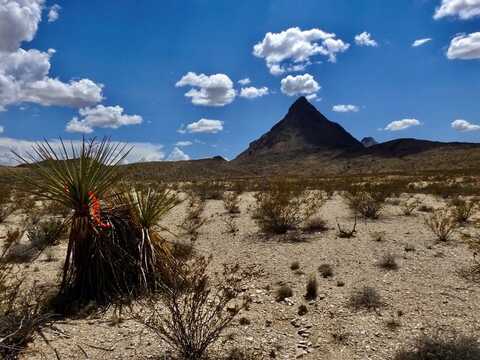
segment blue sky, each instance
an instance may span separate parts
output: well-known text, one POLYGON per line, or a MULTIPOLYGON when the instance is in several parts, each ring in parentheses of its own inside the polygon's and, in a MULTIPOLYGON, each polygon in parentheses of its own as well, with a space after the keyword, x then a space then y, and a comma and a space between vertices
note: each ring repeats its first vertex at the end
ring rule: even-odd
POLYGON ((249 0, 237 1, 217 0, 69 1, 7 0, 0 3, 0 108, 0 163, 10 163, 8 149, 13 147, 22 151, 34 140, 59 138, 79 139, 83 136, 112 136, 113 140, 135 143, 137 151, 131 160, 187 159, 220 155, 231 159, 283 117, 291 103, 300 95, 308 95, 315 106, 331 120, 338 122, 356 137, 372 136, 381 141, 402 137, 412 137, 446 141, 477 141, 480 131, 480 0, 409 0, 395 1, 373 0, 356 1, 348 0, 249 0), (414 40, 423 40, 423 45, 413 47, 414 40))

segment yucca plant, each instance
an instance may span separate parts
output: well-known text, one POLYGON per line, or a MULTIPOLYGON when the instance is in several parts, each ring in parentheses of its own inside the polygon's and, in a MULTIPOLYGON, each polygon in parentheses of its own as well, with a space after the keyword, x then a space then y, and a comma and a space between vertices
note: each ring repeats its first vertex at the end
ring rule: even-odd
POLYGON ((72 143, 68 146, 61 139, 57 147, 47 141, 34 145, 31 151, 25 155, 15 154, 23 163, 28 164, 34 174, 23 179, 28 186, 27 190, 42 198, 54 201, 72 209, 70 221, 70 233, 61 286, 61 294, 80 302, 96 301, 100 303, 109 302, 113 299, 143 291, 137 275, 141 268, 139 262, 137 229, 132 226, 129 209, 119 208, 102 209, 100 200, 105 198, 112 188, 121 178, 119 165, 131 150, 126 144, 114 143, 105 138, 100 141, 83 139, 78 147, 72 143))

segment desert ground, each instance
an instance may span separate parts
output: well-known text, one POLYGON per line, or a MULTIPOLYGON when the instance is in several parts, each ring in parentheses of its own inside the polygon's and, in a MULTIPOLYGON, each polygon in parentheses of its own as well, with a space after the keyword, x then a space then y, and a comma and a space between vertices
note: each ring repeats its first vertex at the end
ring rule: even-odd
MULTIPOLYGON (((404 215, 400 204, 408 198, 406 194, 387 199, 379 218, 372 220, 358 217, 355 236, 350 238, 340 238, 337 225, 350 229, 356 221, 340 191, 333 193, 313 216, 324 219, 328 228, 318 231, 295 230, 281 235, 264 235, 253 217, 255 199, 252 191, 240 194, 240 214, 228 214, 222 200, 206 200, 202 216, 206 221, 200 228, 192 249, 196 255, 213 256, 209 269, 212 276, 221 269, 223 264, 239 264, 243 275, 242 297, 251 300, 211 349, 213 354, 225 354, 234 348, 243 348, 251 359, 391 359, 400 348, 413 348, 418 337, 444 331, 461 333, 466 336, 477 336, 480 332, 480 286, 461 275, 461 271, 472 264, 473 254, 467 240, 478 237, 479 229, 476 223, 480 218, 480 211, 476 212, 468 222, 458 227, 448 242, 440 242, 425 224, 429 211, 446 205, 446 200, 434 195, 414 194, 419 204, 410 216, 404 215), (372 309, 355 309, 348 304, 351 295, 365 286, 373 288, 379 293, 381 304, 372 309), (306 284, 313 275, 318 280, 318 294, 315 299, 305 300, 306 284), (293 295, 283 300, 276 299, 278 288, 285 284, 293 290, 293 295), (382 268, 379 263, 388 254, 393 254, 397 269, 382 268), (330 264, 332 273, 323 276, 318 269, 321 264, 330 264), (302 304, 307 308, 299 316, 299 308, 302 304)), ((158 337, 132 318, 127 310, 119 316, 110 309, 106 313, 67 317, 54 321, 52 326, 42 330, 42 336, 37 334, 21 355, 21 359, 162 359, 170 350, 158 337)), ((29 283, 35 282, 46 288, 55 288, 65 256, 67 242, 64 238, 59 244, 42 253, 32 261, 15 265, 27 278, 29 283)), ((187 213, 188 201, 183 201, 167 214, 160 224, 170 231, 162 232, 167 240, 187 243, 191 240, 178 228, 187 213)), ((17 209, 0 224, 0 241, 4 241, 8 230, 24 227, 28 220, 24 209, 17 209)), ((19 243, 29 241, 25 233, 19 243)))

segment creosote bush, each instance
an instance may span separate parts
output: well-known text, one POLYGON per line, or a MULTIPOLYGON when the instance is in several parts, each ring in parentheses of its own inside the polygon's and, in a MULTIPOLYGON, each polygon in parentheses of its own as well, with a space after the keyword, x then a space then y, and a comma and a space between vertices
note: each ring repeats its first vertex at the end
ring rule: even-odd
POLYGON ((378 219, 382 211, 385 204, 385 201, 388 195, 384 191, 366 190, 354 190, 344 193, 348 204, 353 213, 362 215, 364 218, 373 219, 378 219))
POLYGON ((471 217, 474 211, 477 207, 477 202, 473 200, 466 200, 460 197, 455 197, 450 203, 452 210, 452 215, 457 222, 462 224, 467 222, 471 217))
POLYGON ((296 228, 303 222, 307 220, 320 208, 324 201, 322 194, 316 195, 286 181, 277 181, 269 184, 268 190, 257 192, 255 196, 256 202, 256 207, 253 216, 261 230, 266 233, 281 234, 296 228))
POLYGON ((423 336, 417 339, 413 347, 399 350, 395 355, 393 359, 396 360, 476 360, 480 359, 480 345, 476 336, 467 336, 454 333, 452 334, 435 334, 432 336, 423 336))
POLYGON ((355 310, 365 309, 368 310, 375 310, 383 306, 383 303, 380 296, 377 291, 377 290, 371 287, 366 286, 352 293, 349 300, 349 306, 355 310))
POLYGON ((444 208, 436 210, 425 219, 425 224, 427 225, 437 238, 438 241, 444 242, 448 241, 453 233, 457 226, 457 223, 447 208, 444 208))
POLYGON ((172 348, 180 359, 198 360, 203 359, 207 356, 208 348, 217 341, 222 332, 228 327, 243 307, 239 302, 232 305, 239 295, 241 278, 238 274, 239 267, 235 266, 224 266, 223 272, 216 279, 211 279, 207 273, 207 268, 210 260, 200 257, 187 263, 174 261, 169 264, 171 272, 179 275, 172 278, 172 283, 167 286, 156 296, 147 300, 143 303, 143 311, 135 314, 135 319, 172 348))

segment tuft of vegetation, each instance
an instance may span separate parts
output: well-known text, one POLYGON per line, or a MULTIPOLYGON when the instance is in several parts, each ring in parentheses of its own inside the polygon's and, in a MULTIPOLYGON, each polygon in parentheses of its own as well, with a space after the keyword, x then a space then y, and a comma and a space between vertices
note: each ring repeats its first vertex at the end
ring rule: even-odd
POLYGON ((460 197, 455 197, 450 203, 452 210, 452 215, 457 222, 461 224, 468 222, 477 207, 477 202, 473 200, 466 200, 460 197))
POLYGON ((291 263, 290 268, 293 271, 295 271, 299 269, 300 267, 300 263, 297 261, 295 261, 291 263))
POLYGON ((351 229, 347 229, 343 227, 337 222, 337 226, 338 230, 337 236, 340 238, 351 238, 355 237, 356 232, 357 218, 355 217, 354 223, 351 229))
POLYGON ((199 257, 188 263, 180 262, 173 262, 170 272, 182 275, 172 278, 172 283, 164 287, 158 298, 147 299, 144 303, 143 312, 135 314, 135 319, 166 343, 174 350, 179 358, 195 360, 204 359, 210 346, 218 340, 223 331, 227 329, 242 308, 243 304, 234 303, 240 292, 241 288, 240 284, 241 276, 238 276, 238 266, 224 266, 222 274, 215 279, 211 279, 207 274, 207 270, 210 260, 199 257))
POLYGON ((287 285, 283 285, 279 287, 276 292, 276 301, 281 302, 279 301, 283 301, 287 298, 289 298, 293 296, 293 290, 287 285))
POLYGON ((316 232, 323 232, 329 229, 326 221, 324 219, 319 216, 314 216, 316 217, 312 217, 306 221, 305 225, 303 228, 305 231, 313 233, 316 232))
POLYGON ((325 264, 321 264, 318 268, 319 273, 321 274, 323 278, 326 278, 333 277, 333 268, 330 264, 324 263, 325 264))
POLYGON ((385 201, 388 195, 386 192, 377 190, 376 191, 364 190, 356 190, 356 189, 345 193, 345 195, 348 205, 354 214, 354 215, 361 214, 364 218, 373 219, 378 219, 385 205, 385 201))
POLYGON ((432 336, 423 336, 417 339, 413 347, 399 350, 394 356, 394 360, 475 360, 480 359, 480 346, 478 340, 475 336, 468 336, 456 334, 455 333, 451 335, 444 335, 436 334, 432 336))
POLYGON ((385 270, 397 270, 399 267, 396 261, 396 256, 390 253, 388 253, 383 255, 381 259, 379 260, 378 265, 381 268, 385 270))
POLYGON ((410 197, 402 203, 401 202, 401 207, 402 211, 405 216, 411 216, 416 208, 420 205, 420 200, 419 200, 414 197, 410 197))
POLYGON ((204 210, 205 206, 205 202, 199 197, 193 194, 190 194, 188 199, 187 206, 186 215, 183 221, 179 226, 187 235, 189 235, 191 240, 194 241, 198 238, 200 228, 206 223, 206 219, 203 218, 202 214, 204 210))
POLYGON ((383 306, 383 301, 382 303, 381 297, 377 291, 377 290, 371 287, 366 286, 352 293, 349 300, 349 306, 355 310, 365 309, 370 311, 375 310, 383 306))
POLYGON ((229 192, 225 192, 223 195, 223 204, 226 211, 230 214, 239 214, 240 212, 239 201, 240 203, 239 192, 230 191, 229 192))
POLYGON ((376 242, 384 242, 386 237, 386 232, 382 231, 373 231, 375 232, 371 232, 370 235, 371 239, 376 242))
POLYGON ((239 229, 233 217, 228 217, 222 220, 225 224, 226 228, 226 233, 228 233, 234 235, 239 231, 239 229))
POLYGON ((438 241, 444 242, 448 241, 455 230, 458 224, 455 220, 450 213, 448 209, 443 208, 435 211, 429 216, 425 219, 425 223, 428 227, 434 234, 437 238, 438 241))
POLYGON ((58 244, 60 237, 64 234, 65 230, 65 224, 61 221, 57 219, 52 219, 48 220, 42 221, 34 225, 31 225, 27 230, 27 236, 32 246, 36 248, 41 251, 50 246, 53 246, 58 244))
POLYGON ((283 234, 290 230, 297 228, 301 223, 309 219, 320 207, 324 201, 322 195, 315 195, 294 185, 286 181, 277 181, 271 183, 266 191, 260 191, 255 194, 256 206, 253 217, 262 231, 266 233, 283 234))
POLYGON ((318 296, 318 282, 316 277, 315 274, 311 274, 308 280, 307 281, 306 288, 305 299, 310 300, 315 300, 318 296))

